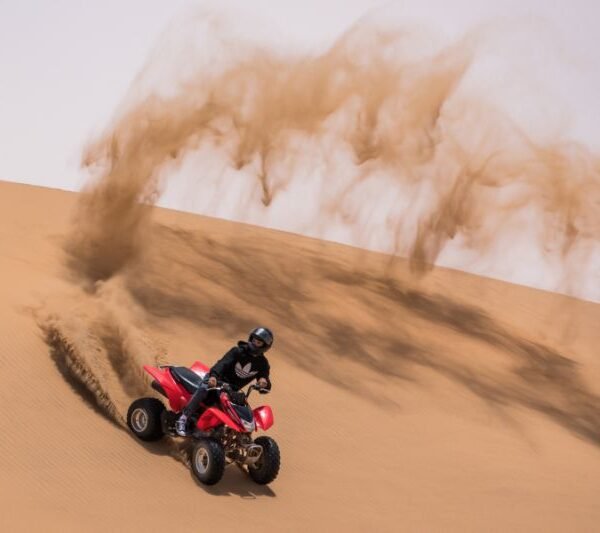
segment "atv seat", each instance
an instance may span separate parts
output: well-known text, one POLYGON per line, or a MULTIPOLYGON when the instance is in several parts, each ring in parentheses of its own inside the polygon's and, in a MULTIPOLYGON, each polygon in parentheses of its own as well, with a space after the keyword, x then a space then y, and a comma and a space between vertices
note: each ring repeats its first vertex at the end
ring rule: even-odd
POLYGON ((193 393, 198 389, 203 380, 200 376, 188 368, 186 367, 171 367, 170 370, 173 377, 175 381, 182 385, 188 392, 193 393))

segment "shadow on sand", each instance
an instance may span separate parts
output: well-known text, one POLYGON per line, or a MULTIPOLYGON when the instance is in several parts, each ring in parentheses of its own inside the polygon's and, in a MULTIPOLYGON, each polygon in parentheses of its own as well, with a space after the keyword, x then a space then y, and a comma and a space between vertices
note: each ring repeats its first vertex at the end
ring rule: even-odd
POLYGON ((355 270, 352 264, 332 260, 313 249, 299 249, 293 243, 284 248, 269 242, 268 236, 259 244, 242 239, 233 246, 219 243, 198 233, 156 225, 155 240, 142 266, 131 269, 127 278, 127 287, 134 299, 155 318, 178 317, 204 327, 218 329, 233 338, 255 325, 258 317, 278 321, 287 334, 280 335, 279 351, 294 364, 338 386, 351 389, 357 384, 353 377, 339 372, 322 353, 335 354, 387 377, 412 380, 414 366, 429 368, 466 388, 483 400, 498 407, 521 406, 540 412, 580 437, 600 446, 600 398, 587 388, 573 360, 551 348, 514 335, 477 307, 461 304, 438 294, 428 294, 383 275, 379 276, 355 270), (496 375, 478 373, 472 365, 475 354, 466 354, 460 362, 446 353, 434 352, 427 346, 427 334, 419 341, 407 335, 402 323, 412 316, 425 321, 432 328, 447 328, 461 335, 486 344, 500 351, 510 365, 510 370, 496 375), (377 319, 377 326, 346 321, 344 309, 360 305, 377 319), (322 304, 333 289, 340 297, 338 309, 332 312, 330 302, 322 304))
MULTIPOLYGON (((295 365, 339 387, 353 391, 361 377, 334 363, 340 358, 380 374, 384 379, 414 380, 414 367, 429 368, 465 388, 495 408, 524 407, 538 412, 580 437, 600 447, 600 398, 587 387, 575 362, 552 348, 513 334, 480 309, 454 301, 442 295, 426 293, 386 275, 383 267, 381 276, 361 270, 350 260, 343 261, 321 253, 318 246, 303 246, 300 241, 292 240, 284 246, 266 231, 259 240, 238 235, 233 243, 219 242, 200 232, 193 232, 154 223, 152 239, 142 258, 134 261, 121 272, 128 292, 158 327, 163 319, 180 318, 202 327, 221 331, 223 335, 234 339, 260 322, 276 323, 278 334, 278 352, 295 365), (457 358, 451 349, 431 349, 426 329, 444 328, 471 340, 493 347, 507 362, 508 370, 494 373, 477 371, 477 348, 457 358), (417 339, 408 334, 405 324, 417 320, 425 323, 424 333, 417 339), (355 308, 374 320, 349 321, 347 311, 355 308)), ((77 360, 69 356, 68 345, 58 347, 51 334, 47 340, 58 369, 81 397, 117 424, 122 423, 98 381, 84 382, 88 376, 77 367, 77 360)), ((70 259, 71 275, 85 277, 90 270, 70 259)), ((104 344, 115 347, 110 338, 104 338, 104 344)), ((252 236, 261 230, 253 228, 252 236)))

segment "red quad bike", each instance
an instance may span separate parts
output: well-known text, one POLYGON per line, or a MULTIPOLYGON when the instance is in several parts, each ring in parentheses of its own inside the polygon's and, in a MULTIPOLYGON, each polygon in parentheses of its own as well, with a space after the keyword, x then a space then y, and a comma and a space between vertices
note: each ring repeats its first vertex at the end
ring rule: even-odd
MULTIPOLYGON (((280 452, 277 444, 271 437, 263 436, 253 439, 251 434, 258 429, 266 430, 273 425, 273 414, 270 406, 262 406, 252 410, 247 401, 251 391, 269 392, 250 385, 247 392, 233 391, 224 383, 211 390, 217 390, 219 399, 216 405, 210 407, 203 405, 199 417, 190 417, 190 426, 195 428, 191 436, 194 440, 190 458, 193 472, 199 481, 207 485, 213 485, 221 479, 226 465, 235 464, 248 474, 257 484, 268 484, 277 477, 280 466, 280 452)), ((165 434, 176 435, 175 424, 181 412, 210 369, 198 361, 190 368, 167 365, 156 367, 144 365, 144 369, 153 377, 152 388, 167 398, 172 410, 168 410, 160 399, 148 397, 135 400, 128 409, 127 425, 138 438, 144 441, 155 441, 161 439, 165 434)))

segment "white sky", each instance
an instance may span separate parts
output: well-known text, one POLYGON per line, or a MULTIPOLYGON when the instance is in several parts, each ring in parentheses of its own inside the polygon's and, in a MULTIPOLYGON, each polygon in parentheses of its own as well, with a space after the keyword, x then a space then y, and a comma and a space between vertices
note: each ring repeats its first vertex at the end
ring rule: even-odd
MULTIPOLYGON (((83 146, 106 125, 136 75, 143 66, 152 47, 171 20, 192 6, 229 6, 235 18, 236 4, 248 6, 248 2, 203 2, 187 0, 36 0, 0 0, 0 179, 25 182, 72 190, 80 187, 82 179, 78 166, 83 146)), ((337 35, 377 1, 354 0, 276 2, 255 0, 251 3, 256 16, 267 19, 277 29, 291 38, 301 40, 303 32, 308 31, 311 39, 337 35)))

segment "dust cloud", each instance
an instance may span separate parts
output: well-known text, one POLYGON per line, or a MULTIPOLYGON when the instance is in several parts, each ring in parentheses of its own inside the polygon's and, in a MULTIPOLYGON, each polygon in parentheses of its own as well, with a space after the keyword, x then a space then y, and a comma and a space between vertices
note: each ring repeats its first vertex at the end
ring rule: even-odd
MULTIPOLYGON (((283 54, 257 46, 222 47, 215 66, 206 62, 183 81, 175 79, 166 94, 152 93, 128 104, 105 134, 89 147, 82 162, 93 177, 83 194, 69 247, 75 267, 92 280, 108 279, 138 255, 148 232, 151 209, 178 168, 200 151, 225 156, 230 167, 249 179, 250 194, 237 202, 241 213, 254 201, 268 208, 285 192, 307 181, 310 195, 286 199, 289 208, 298 212, 300 202, 316 224, 335 220, 352 227, 355 244, 362 245, 374 231, 388 252, 408 258, 414 272, 421 275, 432 267, 451 239, 458 243, 473 257, 492 253, 492 258, 512 253, 526 261, 528 254, 544 255, 563 272, 560 289, 580 295, 578 279, 595 275, 590 266, 600 238, 600 160, 583 145, 559 139, 541 144, 531 139, 509 116, 460 88, 470 70, 479 39, 469 35, 424 57, 422 52, 411 57, 413 35, 359 23, 321 54, 283 54)), ((202 180, 211 171, 200 163, 195 172, 201 176, 191 194, 203 196, 202 180)), ((239 185, 221 174, 224 190, 239 185)))
MULTIPOLYGON (((290 361, 345 388, 356 384, 346 366, 306 356, 304 352, 319 354, 323 348, 375 373, 409 380, 414 367, 431 368, 488 400, 533 408, 588 439, 598 441, 598 419, 588 405, 597 400, 564 355, 533 343, 497 324, 481 311, 382 275, 362 275, 305 249, 281 250, 281 239, 264 236, 264 242, 223 243, 206 235, 152 222, 152 210, 172 176, 199 153, 225 153, 228 166, 250 179, 253 192, 239 202, 240 210, 258 201, 266 211, 304 179, 319 194, 293 200, 306 203, 319 221, 334 217, 368 234, 378 222, 393 254, 408 258, 412 275, 427 274, 451 240, 460 240, 472 254, 507 254, 501 245, 514 239, 554 257, 570 280, 588 266, 600 236, 600 160, 583 145, 559 140, 542 144, 532 139, 506 114, 461 89, 471 67, 478 40, 470 36, 427 55, 410 56, 411 38, 400 31, 384 31, 359 24, 341 37, 323 54, 289 55, 257 47, 236 47, 215 66, 195 71, 164 94, 150 94, 125 106, 109 130, 87 149, 83 163, 93 177, 81 197, 67 245, 71 273, 86 282, 72 301, 80 322, 70 325, 64 317, 44 329, 61 366, 69 369, 110 419, 121 424, 128 400, 147 391, 147 380, 139 371, 142 363, 157 361, 159 346, 145 339, 156 321, 182 320, 230 339, 256 324, 258 308, 264 320, 290 339, 303 332, 302 354, 292 342, 279 345, 290 361), (421 339, 422 331, 433 331, 432 327, 446 329, 503 351, 506 367, 482 379, 473 362, 449 355, 431 339, 421 339), (392 309, 400 309, 393 318, 352 322, 334 295, 341 289, 356 296, 356 311, 380 307, 375 316, 387 317, 392 309), (86 354, 88 364, 98 371, 84 373, 74 354, 86 354), (538 390, 530 391, 531 373, 543 381, 538 390), (379 201, 388 207, 379 213, 379 201)), ((195 193, 203 195, 201 179, 195 193)))

